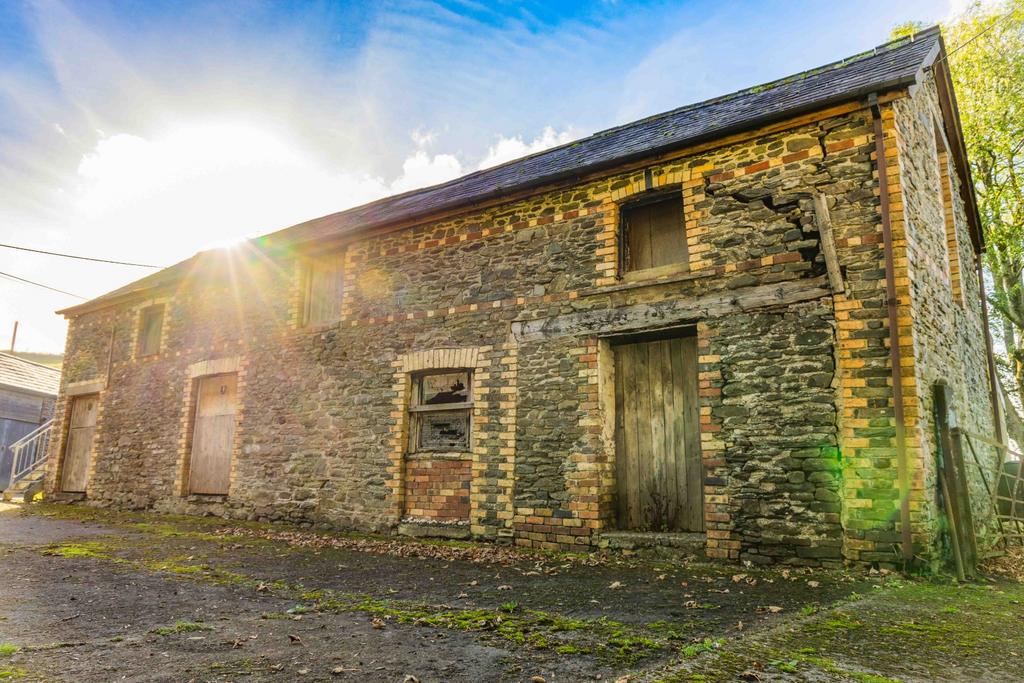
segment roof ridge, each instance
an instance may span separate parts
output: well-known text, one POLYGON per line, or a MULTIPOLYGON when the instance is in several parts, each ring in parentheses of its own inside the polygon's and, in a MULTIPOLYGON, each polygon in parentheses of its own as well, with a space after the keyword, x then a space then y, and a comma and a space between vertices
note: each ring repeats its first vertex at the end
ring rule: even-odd
MULTIPOLYGON (((708 99, 684 105, 594 133, 590 137, 595 137, 614 132, 633 126, 697 108, 728 101, 747 94, 758 94, 800 80, 805 77, 816 75, 837 68, 843 67, 884 53, 913 42, 920 37, 925 37, 939 31, 940 27, 936 24, 908 36, 899 37, 870 49, 825 64, 759 84, 748 87, 708 99)), ((549 148, 541 153, 557 148, 549 148)))
POLYGON ((749 94, 756 94, 837 68, 843 67, 881 54, 914 42, 919 38, 929 36, 940 31, 940 26, 936 24, 910 35, 897 38, 856 54, 799 72, 708 99, 684 105, 604 129, 574 140, 509 160, 497 165, 481 168, 442 182, 388 195, 372 201, 319 217, 314 218, 253 238, 257 241, 285 230, 319 221, 328 216, 371 207, 451 185, 492 171, 564 149, 645 123, 655 121, 679 113, 731 100, 749 94))
MULTIPOLYGON (((287 226, 246 240, 258 249, 284 249, 345 236, 373 228, 424 219, 439 212, 472 205, 557 181, 567 180, 688 145, 837 104, 859 100, 869 93, 895 89, 915 82, 927 55, 942 47, 939 27, 933 26, 908 36, 898 38, 859 53, 775 80, 608 128, 578 139, 432 185, 389 196, 287 226)), ((201 256, 197 254, 180 263, 84 303, 57 311, 64 315, 75 314, 176 280, 188 262, 201 256)))

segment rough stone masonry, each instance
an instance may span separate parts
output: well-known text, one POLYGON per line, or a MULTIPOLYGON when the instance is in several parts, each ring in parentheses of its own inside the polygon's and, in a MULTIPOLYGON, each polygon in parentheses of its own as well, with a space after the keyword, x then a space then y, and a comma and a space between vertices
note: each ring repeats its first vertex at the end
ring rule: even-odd
MULTIPOLYGON (((973 276, 977 254, 961 175, 938 141, 957 136, 933 70, 919 68, 943 49, 935 32, 835 66, 669 114, 713 118, 702 111, 807 90, 815 105, 662 150, 655 141, 636 141, 613 163, 527 186, 503 189, 411 219, 341 230, 332 216, 255 241, 245 249, 205 253, 120 291, 64 312, 71 324, 47 481, 48 496, 93 504, 370 530, 468 537, 571 550, 601 545, 617 530, 622 426, 616 422, 615 345, 673 333, 696 338, 697 435, 703 535, 707 556, 760 563, 822 564, 898 562, 901 525, 879 170, 887 177, 903 369, 914 554, 927 561, 940 551, 931 386, 940 379, 952 385, 963 427, 990 436, 994 429, 980 292, 973 276), (624 272, 624 218, 627 208, 656 195, 680 200, 686 258, 670 267, 624 272), (218 495, 194 493, 189 470, 210 445, 198 442, 198 384, 206 377, 238 378, 227 449, 230 486, 218 495), (85 491, 66 491, 61 476, 72 431, 70 406, 84 395, 98 399, 85 491), (327 253, 341 262, 336 318, 321 324, 307 322, 315 263, 327 253), (442 370, 460 376, 443 404, 430 404, 421 378, 442 370), (157 353, 139 354, 144 310, 162 311, 157 353), (895 86, 878 87, 874 101, 858 89, 866 78, 900 68, 911 74, 895 86), (417 450, 427 424, 448 450, 417 450), (885 159, 877 159, 874 115, 883 120, 885 159), (838 79, 848 97, 824 96, 823 78, 838 79)), ((656 118, 578 142, 580 154, 615 137, 662 123, 656 118)), ((362 221, 395 208, 385 201, 357 211, 362 221)), ((485 172, 435 191, 455 193, 485 172)), ((529 163, 574 152, 569 145, 529 163)))

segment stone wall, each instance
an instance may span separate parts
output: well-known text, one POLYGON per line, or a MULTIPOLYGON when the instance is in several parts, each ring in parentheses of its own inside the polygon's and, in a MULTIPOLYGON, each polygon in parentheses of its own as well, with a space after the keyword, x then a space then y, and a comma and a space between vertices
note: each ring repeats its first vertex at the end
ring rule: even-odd
MULTIPOLYGON (((740 558, 760 564, 778 562, 816 564, 820 561, 840 562, 842 541, 840 485, 835 397, 834 325, 831 301, 824 300, 791 306, 783 310, 740 314, 709 323, 702 333, 721 379, 719 396, 707 401, 718 438, 723 442, 722 463, 711 472, 706 484, 727 489, 729 504, 715 509, 719 514, 727 507, 733 531, 730 537, 739 541, 740 558)), ((708 539, 714 543, 721 532, 710 530, 708 539)))
MULTIPOLYGON (((608 339, 668 328, 695 329, 698 335, 701 448, 706 473, 704 505, 709 556, 761 562, 828 563, 839 561, 844 540, 868 543, 864 511, 884 467, 871 450, 890 430, 878 208, 870 112, 852 106, 555 188, 397 231, 364 235, 346 246, 341 322, 309 329, 300 325, 302 255, 262 255, 253 249, 200 255, 180 283, 135 300, 75 317, 69 330, 67 382, 98 382, 102 402, 86 502, 375 530, 393 530, 403 518, 466 519, 475 538, 511 538, 520 545, 562 549, 591 545, 615 524, 613 367, 608 339), (473 373, 472 447, 465 453, 407 458, 411 376, 429 368, 465 368, 473 373), (228 496, 189 496, 187 472, 197 380, 214 371, 239 374, 239 407, 228 496), (683 199, 689 261, 673 271, 617 277, 619 205, 650 190, 677 190, 683 199), (825 195, 848 290, 834 299, 827 286, 814 199, 825 195), (139 309, 156 301, 167 305, 161 354, 138 359, 134 352, 139 309)), ((846 546, 846 558, 874 561, 867 546, 846 546)), ((60 458, 54 457, 47 489, 56 495, 60 458)), ((885 494, 874 516, 891 509, 885 494)), ((69 383, 57 407, 64 411, 69 383)))
MULTIPOLYGON (((894 103, 907 238, 907 258, 910 282, 917 416, 914 432, 917 466, 914 520, 921 536, 929 541, 921 555, 932 560, 942 551, 937 545, 939 525, 936 431, 933 410, 933 392, 936 382, 946 382, 953 391, 953 406, 960 428, 990 440, 995 439, 985 341, 985 332, 975 258, 956 173, 942 173, 935 129, 943 127, 934 78, 929 76, 913 95, 894 103), (955 237, 949 241, 940 182, 952 180, 952 215, 955 237)), ((982 477, 967 450, 967 466, 977 530, 983 537, 991 533, 991 507, 982 477)), ((974 444, 978 455, 987 468, 990 481, 995 470, 995 452, 979 442, 974 444)))

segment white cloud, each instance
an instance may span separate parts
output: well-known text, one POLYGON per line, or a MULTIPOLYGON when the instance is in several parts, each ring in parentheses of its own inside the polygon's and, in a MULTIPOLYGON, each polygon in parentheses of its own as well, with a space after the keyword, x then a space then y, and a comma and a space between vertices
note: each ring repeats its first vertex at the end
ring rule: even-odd
POLYGON ((571 129, 557 133, 553 127, 549 126, 544 128, 542 134, 528 143, 523 141, 521 136, 510 137, 500 136, 497 142, 490 146, 486 155, 479 165, 480 169, 492 167, 503 163, 559 145, 571 142, 575 137, 571 129))
POLYGON ((440 154, 432 156, 424 149, 420 149, 404 160, 402 174, 391 183, 389 187, 392 193, 402 192, 444 182, 462 175, 462 163, 452 154, 440 154))

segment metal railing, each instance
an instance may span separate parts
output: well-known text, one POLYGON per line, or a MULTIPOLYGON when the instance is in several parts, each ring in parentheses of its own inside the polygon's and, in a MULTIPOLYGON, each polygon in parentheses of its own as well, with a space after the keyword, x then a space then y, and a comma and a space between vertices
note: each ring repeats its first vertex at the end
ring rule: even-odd
POLYGON ((10 445, 12 456, 12 463, 8 488, 12 487, 19 481, 39 470, 47 460, 49 442, 53 424, 52 418, 21 439, 10 445))

